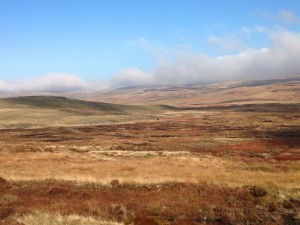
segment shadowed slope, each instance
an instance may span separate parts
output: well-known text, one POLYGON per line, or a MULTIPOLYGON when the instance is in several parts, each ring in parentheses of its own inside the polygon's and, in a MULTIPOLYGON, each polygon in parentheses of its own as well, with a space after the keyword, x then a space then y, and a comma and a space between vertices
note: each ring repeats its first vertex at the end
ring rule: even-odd
POLYGON ((103 112, 101 113, 118 114, 124 114, 141 111, 142 112, 162 110, 174 110, 177 108, 168 106, 160 105, 147 106, 131 105, 112 104, 99 102, 94 102, 67 98, 63 97, 43 96, 28 96, 24 97, 18 97, 12 98, 0 99, 0 103, 4 103, 8 104, 12 106, 21 105, 37 108, 52 109, 60 110, 68 112, 73 112, 87 114, 90 112, 96 113, 103 112))
POLYGON ((51 126, 76 125, 111 123, 127 122, 141 120, 156 119, 158 115, 160 115, 165 112, 176 111, 175 107, 159 105, 142 106, 136 105, 129 105, 113 104, 97 102, 92 102, 80 100, 70 99, 63 97, 41 96, 28 96, 26 97, 19 97, 0 99, 0 128, 14 127, 51 126))

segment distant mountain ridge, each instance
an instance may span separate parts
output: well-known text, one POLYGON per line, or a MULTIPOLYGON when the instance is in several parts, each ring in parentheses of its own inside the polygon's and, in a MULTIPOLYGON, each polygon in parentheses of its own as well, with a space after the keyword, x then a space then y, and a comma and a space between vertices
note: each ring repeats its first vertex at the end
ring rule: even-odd
POLYGON ((148 87, 135 87, 114 89, 94 91, 66 92, 52 93, 23 93, 6 95, 2 95, 2 97, 8 97, 34 95, 53 96, 62 96, 74 99, 102 102, 117 104, 142 105, 169 105, 179 107, 198 107, 228 105, 278 103, 300 103, 300 75, 283 79, 245 81, 235 81, 198 85, 163 87, 164 86, 148 87))

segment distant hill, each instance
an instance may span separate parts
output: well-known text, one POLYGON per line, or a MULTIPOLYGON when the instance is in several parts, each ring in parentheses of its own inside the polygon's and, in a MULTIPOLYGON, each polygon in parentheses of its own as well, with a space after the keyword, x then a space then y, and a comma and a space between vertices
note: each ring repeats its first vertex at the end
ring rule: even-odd
POLYGON ((133 121, 155 119, 164 112, 176 111, 177 109, 173 107, 161 105, 151 105, 145 106, 133 105, 113 104, 97 102, 93 102, 75 99, 70 99, 65 97, 45 96, 26 96, 22 97, 18 97, 4 98, 0 99, 0 128, 14 128, 18 127, 23 128, 51 126, 78 125, 94 124, 113 123, 128 122, 133 121))
POLYGON ((149 105, 168 105, 178 107, 195 107, 239 105, 250 104, 267 104, 274 103, 287 104, 300 103, 300 76, 290 77, 291 78, 271 80, 237 81, 187 86, 171 87, 135 87, 94 91, 69 92, 49 93, 24 93, 0 95, 0 97, 9 97, 34 95, 45 96, 63 96, 68 98, 88 101, 99 102, 99 104, 88 102, 83 102, 65 99, 48 99, 46 104, 39 101, 39 96, 29 100, 24 99, 11 99, 11 102, 20 103, 20 100, 24 103, 42 107, 53 107, 60 108, 71 112, 74 111, 80 112, 83 108, 86 114, 91 111, 95 112, 95 110, 113 113, 124 113, 131 110, 141 111, 146 110, 160 109, 164 106, 152 106, 144 108, 140 105, 148 106, 149 105), (110 105, 106 103, 116 104, 110 105), (130 107, 127 105, 135 105, 130 107), (89 109, 86 111, 86 106, 89 109))
POLYGON ((300 103, 300 76, 285 79, 254 81, 238 81, 219 83, 192 86, 172 87, 142 87, 126 88, 94 92, 69 93, 65 93, 66 96, 79 99, 107 102, 112 103, 135 104, 161 104, 170 105, 178 107, 191 107, 214 106, 239 105, 244 104, 255 104, 278 103, 300 103))
POLYGON ((148 106, 136 105, 110 104, 111 103, 94 102, 75 99, 70 99, 65 97, 49 96, 25 96, 21 97, 17 97, 7 98, 0 99, 0 105, 5 103, 11 106, 21 105, 30 107, 34 108, 47 109, 52 109, 59 110, 72 113, 87 114, 115 114, 119 115, 131 113, 148 112, 158 111, 165 110, 175 110, 175 107, 166 106, 162 105, 152 105, 148 106))

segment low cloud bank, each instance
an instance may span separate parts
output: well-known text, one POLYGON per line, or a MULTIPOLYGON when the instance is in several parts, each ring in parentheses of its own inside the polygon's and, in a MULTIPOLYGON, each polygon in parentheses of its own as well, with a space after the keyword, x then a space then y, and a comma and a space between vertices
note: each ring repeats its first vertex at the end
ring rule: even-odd
POLYGON ((180 85, 195 84, 205 82, 239 80, 247 80, 281 78, 300 74, 300 65, 299 61, 300 55, 300 33, 290 32, 282 30, 270 34, 271 45, 267 47, 259 49, 247 49, 237 54, 231 55, 227 55, 216 57, 210 57, 205 54, 189 52, 180 52, 173 56, 176 58, 171 60, 165 59, 158 62, 152 71, 143 71, 136 68, 125 69, 118 72, 112 76, 111 83, 113 87, 119 87, 157 85, 180 85))
POLYGON ((76 75, 63 73, 50 73, 39 78, 28 80, 23 80, 19 81, 11 82, 0 81, 0 93, 23 92, 53 92, 72 91, 76 91, 86 89, 89 85, 76 75))
POLYGON ((94 90, 112 87, 113 88, 141 86, 156 86, 160 85, 169 86, 175 86, 195 84, 209 82, 239 80, 259 80, 288 77, 289 76, 300 75, 300 33, 283 30, 279 30, 270 34, 271 44, 265 48, 257 49, 253 49, 249 48, 237 54, 218 56, 220 57, 211 57, 205 54, 197 53, 185 50, 177 51, 171 50, 167 53, 157 55, 157 62, 153 69, 149 71, 145 71, 135 68, 123 69, 112 75, 111 79, 107 82, 87 82, 78 76, 72 74, 60 73, 49 73, 39 78, 22 80, 13 82, 7 82, 0 79, 0 93, 25 92, 60 92, 90 90, 94 90), (161 56, 165 54, 167 57, 161 56))

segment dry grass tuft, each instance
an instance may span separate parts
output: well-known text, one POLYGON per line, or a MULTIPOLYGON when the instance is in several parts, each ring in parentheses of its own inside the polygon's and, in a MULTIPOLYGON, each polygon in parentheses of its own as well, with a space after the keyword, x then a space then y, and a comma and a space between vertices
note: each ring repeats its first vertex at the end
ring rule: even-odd
POLYGON ((122 223, 107 221, 100 220, 92 217, 86 217, 78 215, 72 215, 64 216, 58 213, 51 214, 42 212, 35 212, 35 213, 22 216, 17 219, 20 223, 24 223, 26 225, 42 225, 40 224, 47 225, 121 225, 122 223))

